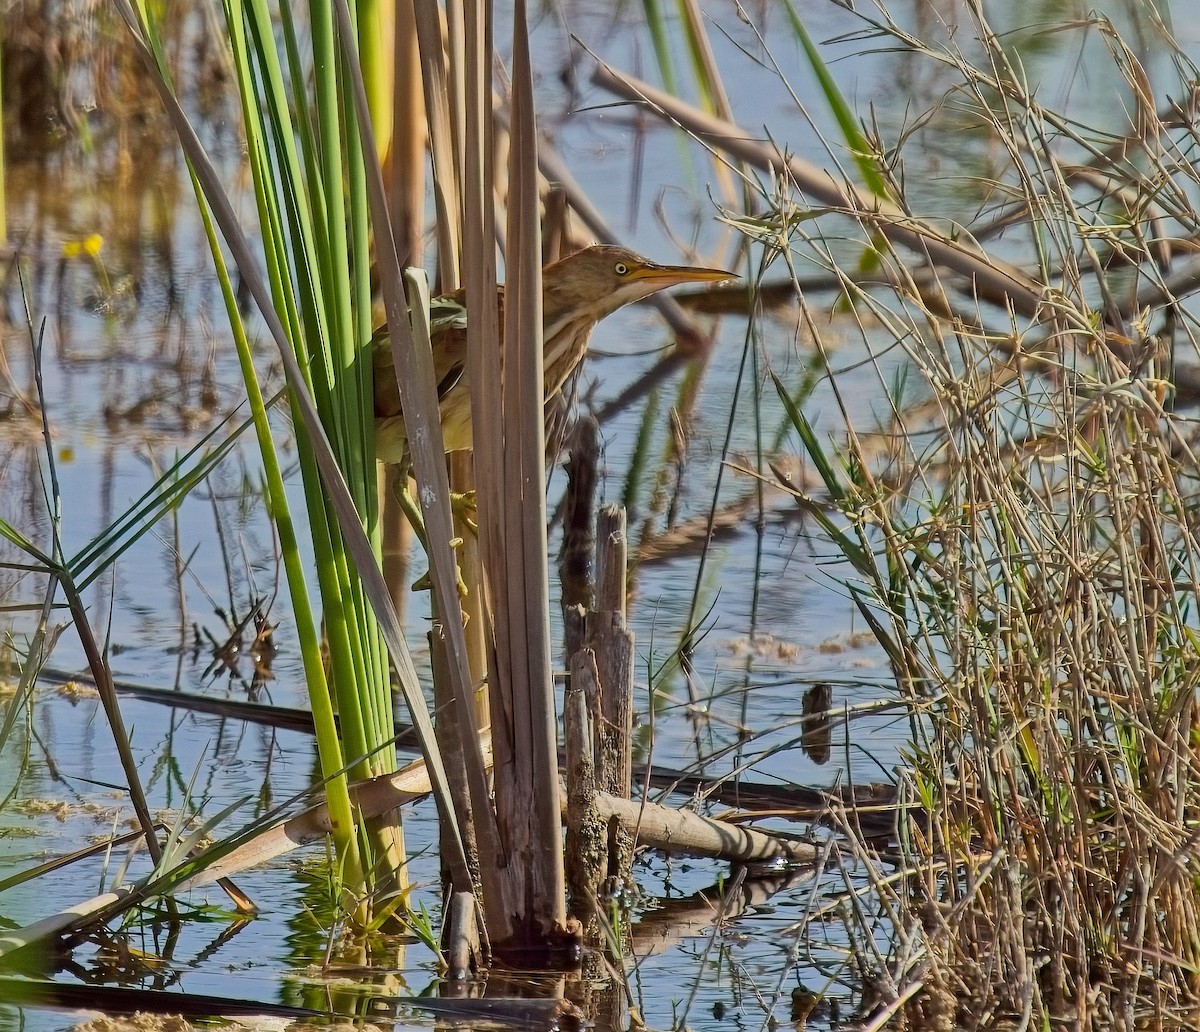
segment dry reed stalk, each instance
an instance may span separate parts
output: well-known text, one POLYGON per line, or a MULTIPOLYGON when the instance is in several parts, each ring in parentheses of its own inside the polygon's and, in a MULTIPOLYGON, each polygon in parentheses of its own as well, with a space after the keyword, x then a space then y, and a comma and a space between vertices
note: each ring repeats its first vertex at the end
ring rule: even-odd
MULTIPOLYGON (((493 50, 490 5, 474 0, 464 2, 463 81, 464 85, 463 224, 463 278, 468 308, 468 366, 472 395, 472 424, 476 428, 474 449, 481 556, 485 567, 498 567, 504 540, 501 473, 502 469, 499 398, 486 385, 500 383, 500 357, 494 343, 500 335, 494 238, 493 153, 491 142, 491 58, 493 50)), ((504 942, 514 935, 513 918, 520 904, 512 898, 508 881, 499 876, 505 858, 489 794, 485 792, 482 797, 472 796, 487 811, 476 816, 487 824, 478 828, 482 870, 489 883, 485 884, 483 899, 488 933, 494 940, 504 942)), ((489 608, 495 599, 485 583, 489 608)))
POLYGON ((446 293, 457 289, 461 281, 462 173, 462 152, 453 116, 451 82, 453 78, 444 48, 442 19, 437 4, 417 2, 415 20, 421 63, 421 79, 425 100, 425 116, 429 129, 429 145, 433 169, 433 189, 435 201, 439 292, 446 293))
MULTIPOLYGON (((621 507, 609 504, 602 507, 597 519, 596 602, 587 619, 587 646, 596 657, 599 693, 597 717, 597 764, 599 786, 604 791, 626 799, 631 797, 633 691, 635 654, 633 633, 626 624, 627 574, 626 515, 621 507)), ((620 871, 610 871, 610 876, 627 877, 633 849, 627 844, 620 871)))
POLYGON ((505 837, 505 872, 511 897, 519 901, 515 947, 552 951, 562 945, 566 922, 561 819, 553 788, 557 783, 557 729, 550 650, 547 525, 545 502, 545 435, 543 398, 542 295, 538 183, 536 169, 537 138, 525 3, 517 0, 513 14, 512 133, 516 145, 509 154, 508 233, 503 351, 502 405, 504 538, 501 562, 485 564, 495 606, 493 613, 497 661, 491 702, 496 753, 494 777, 497 818, 505 837))
POLYGON ((566 819, 565 873, 569 897, 569 914, 584 925, 586 941, 595 941, 595 901, 608 868, 608 828, 596 808, 597 780, 595 729, 592 718, 593 706, 598 690, 598 676, 594 654, 589 649, 580 649, 570 659, 570 682, 564 697, 565 778, 566 788, 564 795, 566 819))
MULTIPOLYGON (((422 96, 422 80, 413 0, 396 0, 393 35, 392 126, 384 167, 392 227, 400 265, 422 266, 424 261, 424 218, 426 119, 422 96)), ((399 620, 404 624, 409 592, 408 583, 413 533, 399 503, 399 492, 407 487, 407 471, 392 466, 380 471, 380 504, 383 570, 399 620)))
POLYGON ((584 618, 593 601, 593 553, 595 544, 594 511, 599 451, 599 434, 597 421, 589 415, 578 420, 570 432, 569 459, 564 465, 567 481, 562 508, 562 541, 558 564, 564 625, 563 655, 568 663, 584 642, 585 633, 584 618))

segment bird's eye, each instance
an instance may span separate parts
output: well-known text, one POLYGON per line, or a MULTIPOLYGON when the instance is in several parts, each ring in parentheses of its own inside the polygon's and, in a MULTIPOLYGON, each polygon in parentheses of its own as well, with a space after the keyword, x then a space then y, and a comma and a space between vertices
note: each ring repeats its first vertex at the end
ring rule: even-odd
POLYGON ((617 262, 614 267, 615 271, 618 276, 626 276, 629 272, 629 266, 623 262, 617 262))

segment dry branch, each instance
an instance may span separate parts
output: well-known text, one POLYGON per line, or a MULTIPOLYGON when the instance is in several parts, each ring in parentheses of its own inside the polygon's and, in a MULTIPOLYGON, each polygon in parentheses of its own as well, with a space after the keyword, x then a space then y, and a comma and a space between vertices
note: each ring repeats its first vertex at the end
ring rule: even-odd
POLYGON ((623 799, 603 793, 596 793, 596 810, 602 818, 616 818, 624 830, 635 836, 638 846, 653 848, 668 854, 715 858, 735 863, 764 862, 782 860, 790 863, 809 864, 817 860, 820 851, 812 843, 795 841, 705 817, 688 810, 677 810, 648 802, 623 799))
POLYGON ((705 113, 652 86, 600 63, 592 79, 597 85, 625 98, 647 105, 698 138, 761 170, 786 174, 802 192, 858 218, 889 240, 925 255, 931 264, 952 270, 970 279, 978 295, 1011 308, 1027 318, 1041 317, 1048 288, 1011 265, 974 247, 967 236, 955 239, 903 211, 891 202, 864 192, 848 182, 838 182, 828 171, 794 156, 786 156, 773 144, 760 142, 745 128, 705 113))

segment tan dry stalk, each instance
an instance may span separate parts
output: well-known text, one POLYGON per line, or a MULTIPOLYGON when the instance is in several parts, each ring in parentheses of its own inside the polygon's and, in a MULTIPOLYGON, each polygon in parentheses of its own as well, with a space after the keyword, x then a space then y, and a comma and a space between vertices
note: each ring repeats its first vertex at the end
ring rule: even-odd
MULTIPOLYGON (((467 325, 468 368, 472 394, 472 424, 483 432, 477 435, 474 452, 481 549, 485 565, 499 561, 503 546, 499 397, 486 387, 500 382, 500 358, 494 343, 500 336, 494 232, 495 223, 491 99, 492 34, 490 5, 477 0, 464 0, 463 74, 465 111, 463 145, 463 281, 470 318, 467 325)), ((506 941, 513 936, 512 915, 517 912, 517 901, 510 897, 508 882, 499 875, 504 856, 488 786, 481 792, 472 784, 472 796, 484 889, 483 899, 488 933, 496 941, 506 941)), ((489 591, 485 605, 494 610, 495 597, 489 591)))
POLYGON ((496 662, 490 697, 495 754, 494 782, 497 817, 504 836, 505 872, 511 898, 520 901, 515 945, 544 948, 566 929, 561 819, 555 794, 547 789, 558 783, 557 730, 550 649, 547 524, 545 504, 545 433, 543 395, 542 290, 536 130, 528 31, 523 0, 516 0, 513 17, 512 134, 516 144, 509 153, 508 242, 501 366, 507 374, 501 381, 502 493, 503 552, 485 555, 485 571, 495 604, 492 613, 496 662))

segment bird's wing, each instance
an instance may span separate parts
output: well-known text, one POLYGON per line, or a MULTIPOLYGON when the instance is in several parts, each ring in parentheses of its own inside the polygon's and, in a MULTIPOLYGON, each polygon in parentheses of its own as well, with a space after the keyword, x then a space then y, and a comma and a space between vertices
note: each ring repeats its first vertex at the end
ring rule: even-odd
MULTIPOLYGON (((434 370, 439 401, 443 400, 462 380, 466 372, 466 334, 467 316, 464 290, 432 298, 430 304, 430 330, 433 347, 434 370)), ((375 384, 375 414, 378 419, 403 415, 396 383, 390 340, 386 323, 377 329, 370 340, 375 384)), ((503 320, 503 287, 497 288, 503 320)))
MULTIPOLYGON (((441 373, 437 386, 437 393, 439 402, 443 399, 459 384, 466 371, 465 356, 459 357, 443 370, 435 355, 435 372, 441 373)), ((455 348, 455 352, 461 352, 462 348, 455 348)))

